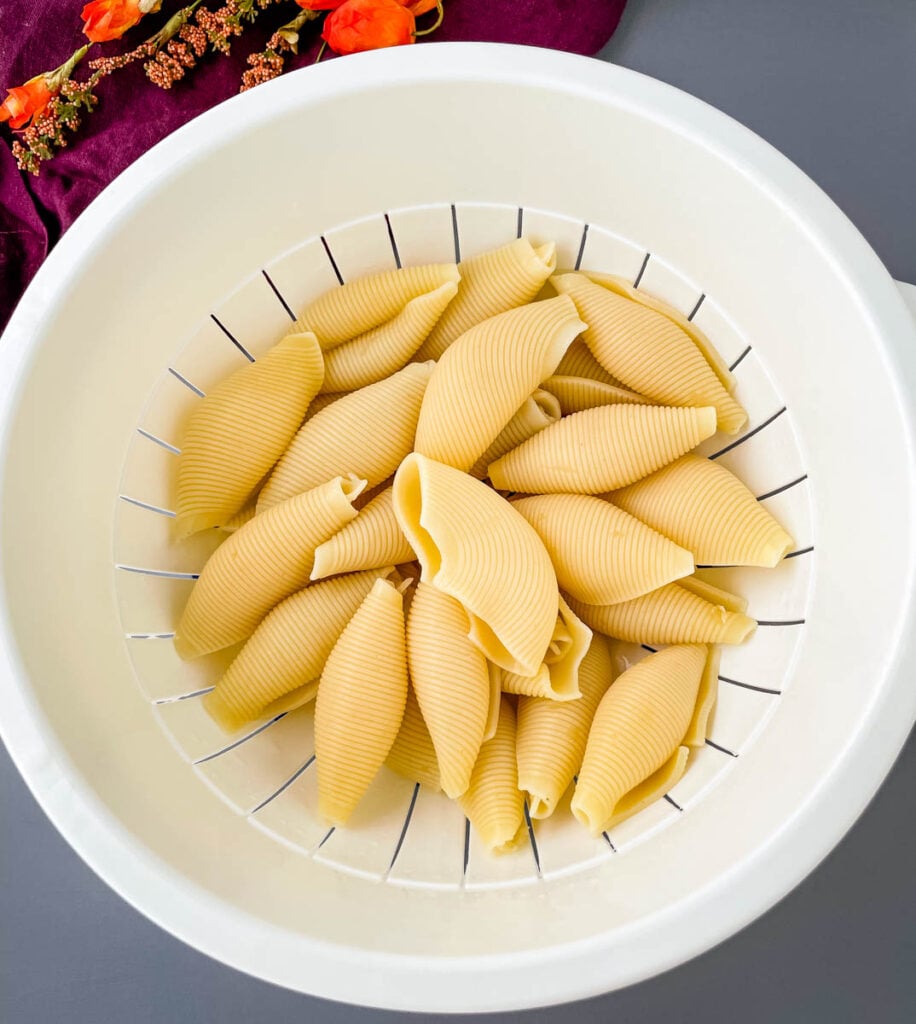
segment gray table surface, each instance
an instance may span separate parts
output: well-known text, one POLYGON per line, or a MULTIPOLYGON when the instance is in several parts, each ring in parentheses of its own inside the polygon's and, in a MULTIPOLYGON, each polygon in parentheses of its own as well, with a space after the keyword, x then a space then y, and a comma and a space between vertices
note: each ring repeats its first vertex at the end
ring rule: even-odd
MULTIPOLYGON (((630 0, 623 22, 602 57, 681 87, 736 117, 786 153, 817 181, 857 224, 896 277, 916 282, 916 0, 630 0)), ((507 1016, 530 1022, 590 1021, 757 1022, 916 1022, 916 739, 912 738, 893 773, 851 833, 814 874, 772 911, 725 944, 662 977, 618 993, 570 1006, 507 1016)), ((46 820, 0 748, 0 1020, 6 1024, 239 1021, 381 1024, 403 1016, 328 1003, 283 991, 225 968, 172 939, 121 901, 75 856, 46 820)))

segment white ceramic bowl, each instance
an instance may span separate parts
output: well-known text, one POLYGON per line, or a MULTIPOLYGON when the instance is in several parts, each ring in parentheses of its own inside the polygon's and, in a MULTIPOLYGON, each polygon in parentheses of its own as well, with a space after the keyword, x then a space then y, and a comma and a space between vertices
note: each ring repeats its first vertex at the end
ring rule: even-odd
POLYGON ((556 53, 487 45, 426 45, 353 57, 289 75, 219 107, 177 132, 125 172, 69 231, 33 282, 0 346, 0 428, 2 432, 2 602, 0 726, 14 759, 48 815, 83 858, 130 903, 185 941, 232 966, 303 992, 370 1005, 427 1010, 499 1010, 585 997, 645 978, 710 947, 761 913, 809 872, 850 826, 888 770, 914 718, 912 588, 914 523, 913 368, 894 354, 916 343, 914 327, 888 274, 844 216, 791 164, 746 130, 698 101, 631 72, 556 53), (167 540, 171 481, 182 416, 212 382, 281 336, 293 310, 338 279, 395 264, 472 254, 519 231, 558 240, 562 262, 639 277, 641 287, 694 314, 736 369, 752 428, 722 456, 795 532, 797 554, 771 573, 750 569, 729 577, 764 623, 749 646, 725 653, 712 741, 668 798, 595 843, 574 826, 548 821, 514 857, 487 858, 453 804, 385 776, 355 828, 329 836, 314 816, 309 713, 287 716, 227 750, 190 694, 211 683, 218 665, 182 666, 166 637, 210 540, 178 549, 167 540))

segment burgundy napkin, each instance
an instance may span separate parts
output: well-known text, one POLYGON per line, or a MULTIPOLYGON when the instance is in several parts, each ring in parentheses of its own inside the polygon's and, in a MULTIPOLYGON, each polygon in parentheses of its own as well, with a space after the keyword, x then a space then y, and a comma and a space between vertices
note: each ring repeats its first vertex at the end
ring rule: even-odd
MULTIPOLYGON (((19 173, 9 147, 14 137, 7 124, 0 133, 0 330, 6 323, 23 290, 61 234, 108 182, 152 145, 201 112, 237 93, 248 54, 262 50, 270 34, 298 10, 291 4, 280 4, 266 11, 234 42, 229 56, 208 53, 186 77, 166 92, 147 81, 140 61, 103 81, 98 90, 100 103, 65 150, 43 165, 38 178, 19 173)), ((615 29, 627 0, 446 0, 446 18, 434 40, 494 41, 533 45, 592 55, 601 49, 615 29)), ((6 90, 62 63, 82 43, 81 0, 30 0, 22 3, 0 3, 0 103, 6 90)), ((165 0, 161 14, 148 16, 122 40, 94 47, 88 57, 124 53, 157 30, 180 5, 172 0, 165 0)), ((287 61, 287 69, 312 63, 317 51, 317 26, 304 27, 300 55, 287 61)), ((74 76, 79 80, 88 74, 84 64, 74 76)))

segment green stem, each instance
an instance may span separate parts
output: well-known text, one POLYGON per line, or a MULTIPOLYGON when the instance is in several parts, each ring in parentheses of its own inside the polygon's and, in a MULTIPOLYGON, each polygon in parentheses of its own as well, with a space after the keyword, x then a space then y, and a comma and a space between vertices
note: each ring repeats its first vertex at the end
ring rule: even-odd
POLYGON ((438 0, 437 5, 437 17, 435 23, 423 30, 417 30, 413 33, 415 37, 420 37, 428 35, 436 31, 442 25, 444 18, 444 8, 442 0, 438 0))
POLYGON ((46 75, 46 83, 49 89, 53 92, 57 92, 65 81, 69 79, 77 65, 82 61, 89 49, 89 45, 85 45, 79 49, 65 62, 53 71, 46 75))

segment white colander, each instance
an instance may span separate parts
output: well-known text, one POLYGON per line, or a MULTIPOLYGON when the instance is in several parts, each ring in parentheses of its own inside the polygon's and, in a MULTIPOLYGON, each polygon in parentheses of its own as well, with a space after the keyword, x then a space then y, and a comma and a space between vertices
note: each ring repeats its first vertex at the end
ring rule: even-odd
POLYGON ((133 905, 184 940, 231 965, 294 989, 369 1005, 428 1010, 498 1010, 578 998, 639 980, 696 954, 748 922, 796 884, 842 836, 888 770, 914 718, 912 598, 914 486, 912 401, 916 365, 897 361, 916 334, 893 282, 852 226, 800 172, 749 132, 694 99, 631 72, 555 53, 494 45, 428 45, 353 57, 290 75, 219 107, 173 135, 122 175, 65 236, 22 301, 1 345, 3 629, 0 728, 33 793, 75 849, 133 905), (385 771, 347 829, 329 830, 317 817, 310 709, 262 722, 231 742, 209 721, 199 702, 226 658, 183 664, 170 644, 177 616, 216 536, 177 546, 169 540, 181 424, 202 393, 282 337, 300 306, 343 280, 393 266, 466 257, 521 235, 558 242, 560 265, 621 274, 693 317, 732 365, 751 425, 738 439, 713 437, 703 451, 737 472, 795 537, 796 548, 777 569, 717 569, 711 579, 746 595, 761 626, 749 644, 725 650, 709 743, 667 797, 595 841, 567 816, 536 823, 525 846, 507 857, 488 856, 454 803, 385 771))

